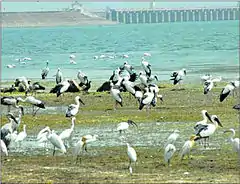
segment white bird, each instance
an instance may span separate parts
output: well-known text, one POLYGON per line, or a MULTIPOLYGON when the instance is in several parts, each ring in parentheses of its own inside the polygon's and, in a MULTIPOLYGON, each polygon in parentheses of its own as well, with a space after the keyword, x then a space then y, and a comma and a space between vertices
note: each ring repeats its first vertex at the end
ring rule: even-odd
POLYGON ((0 144, 1 148, 1 152, 3 152, 7 157, 8 155, 8 151, 6 146, 3 140, 1 138, 0 144))
POLYGON ((64 80, 64 81, 56 85, 55 88, 52 89, 55 89, 57 97, 58 97, 62 94, 67 91, 70 86, 70 84, 69 80, 64 80))
POLYGON ((37 112, 40 108, 43 109, 45 109, 45 104, 44 102, 40 100, 35 98, 36 97, 30 96, 26 97, 25 99, 23 99, 19 97, 19 101, 31 104, 33 108, 33 116, 35 116, 37 112), (34 107, 39 107, 35 110, 34 112, 34 107))
POLYGON ((173 84, 175 85, 179 83, 180 85, 180 81, 182 81, 184 77, 185 75, 186 77, 186 69, 184 68, 179 71, 176 71, 172 73, 171 77, 173 77, 169 80, 173 80, 173 84))
POLYGON ((69 140, 71 140, 73 135, 74 127, 76 119, 77 118, 73 117, 72 118, 71 125, 72 123, 71 128, 67 129, 64 130, 59 136, 63 141, 67 140, 69 144, 69 140))
POLYGON ((151 104, 152 104, 153 100, 154 99, 156 94, 154 90, 152 92, 148 87, 147 90, 144 94, 142 100, 141 98, 141 102, 139 106, 139 110, 142 110, 145 105, 147 105, 147 112, 148 110, 149 109, 151 104))
POLYGON ((24 91, 25 89, 25 94, 27 97, 27 94, 30 90, 29 80, 24 76, 20 77, 19 77, 14 81, 16 82, 14 82, 16 87, 18 87, 20 83, 23 84, 24 88, 25 87, 24 91))
POLYGON ((61 152, 65 154, 66 153, 66 149, 62 140, 55 132, 54 130, 46 129, 48 130, 44 130, 47 132, 48 132, 48 133, 47 137, 50 142, 51 142, 54 147, 53 156, 54 156, 56 150, 54 149, 57 148, 61 151, 61 152))
POLYGON ((77 156, 76 157, 76 164, 79 159, 80 159, 80 163, 81 161, 80 155, 81 151, 83 151, 84 142, 82 141, 82 137, 75 145, 73 149, 73 155, 77 156))
POLYGON ((176 129, 176 131, 175 129, 173 133, 168 136, 170 137, 168 137, 165 145, 171 144, 175 144, 176 141, 179 136, 179 133, 180 131, 176 129))
POLYGON ((61 83, 63 79, 61 69, 59 68, 57 69, 56 78, 56 84, 57 84, 61 83))
POLYGON ((87 85, 88 81, 88 79, 87 75, 80 70, 78 70, 77 77, 78 78, 80 82, 79 86, 82 87, 83 85, 87 85))
POLYGON ((127 148, 127 153, 129 160, 129 166, 130 174, 132 174, 132 170, 131 166, 132 162, 136 162, 137 160, 137 155, 135 149, 132 147, 127 143, 126 142, 127 148))
POLYGON ((125 87, 126 89, 130 94, 135 95, 135 91, 136 92, 134 88, 134 83, 129 81, 130 80, 123 79, 122 83, 125 87))
POLYGON ((151 57, 151 54, 146 52, 146 53, 143 54, 143 56, 151 57))
POLYGON ((229 141, 232 145, 233 151, 238 152, 236 153, 240 153, 240 142, 239 138, 234 138, 235 136, 235 130, 231 128, 231 129, 223 131, 225 132, 223 133, 230 132, 233 134, 229 137, 229 141))
POLYGON ((137 128, 138 127, 136 123, 131 120, 126 121, 128 122, 122 122, 117 125, 117 132, 118 130, 121 134, 123 130, 124 132, 128 129, 130 125, 134 126, 134 124, 137 128))
POLYGON ((43 137, 45 137, 46 136, 48 132, 46 132, 46 130, 50 130, 49 126, 46 126, 46 127, 39 131, 38 135, 37 133, 37 138, 35 139, 39 140, 43 137))
POLYGON ((95 134, 93 135, 87 134, 89 135, 82 136, 81 141, 82 139, 83 144, 82 149, 83 147, 86 152, 87 152, 87 145, 88 143, 96 141, 99 136, 95 134))
POLYGON ((174 145, 172 144, 167 144, 166 148, 165 146, 164 158, 165 162, 169 165, 168 166, 170 165, 170 161, 176 151, 176 149, 174 145))
POLYGON ((204 94, 208 94, 212 89, 214 87, 214 83, 213 80, 206 80, 204 83, 204 94))
POLYGON ((138 90, 137 91, 135 87, 135 97, 138 101, 140 106, 143 96, 143 94, 141 90, 140 89, 138 90))
POLYGON ((121 108, 123 106, 122 102, 122 98, 120 94, 120 90, 119 86, 113 85, 112 81, 110 84, 111 88, 110 89, 110 93, 114 99, 115 100, 115 104, 114 109, 116 109, 117 105, 120 104, 121 108))
POLYGON ((15 140, 15 142, 19 142, 19 147, 21 143, 27 136, 26 127, 25 123, 23 126, 23 131, 18 134, 15 140))
POLYGON ((222 127, 223 127, 220 121, 216 115, 212 115, 211 118, 211 119, 213 123, 214 124, 201 125, 199 128, 197 134, 196 132, 196 136, 197 136, 199 137, 195 140, 201 139, 205 139, 205 143, 204 147, 206 147, 207 142, 206 144, 207 138, 209 142, 209 137, 213 135, 218 127, 218 125, 222 127))
POLYGON ((144 72, 140 72, 139 74, 139 78, 141 82, 141 85, 142 83, 145 87, 148 86, 148 81, 147 83, 148 79, 147 76, 142 73, 144 72))
POLYGON ((239 88, 239 81, 232 81, 224 87, 221 92, 220 97, 220 102, 223 102, 230 93, 234 93, 234 90, 238 88, 239 88))
POLYGON ((212 75, 210 74, 205 74, 205 75, 200 77, 203 82, 208 81, 206 80, 211 80, 212 79, 212 75))
POLYGON ((121 57, 125 58, 129 58, 130 57, 126 54, 122 54, 124 55, 121 57))
POLYGON ((84 106, 85 105, 83 101, 81 100, 80 96, 76 96, 75 99, 75 103, 77 104, 70 104, 67 109, 66 112, 66 117, 70 117, 74 116, 78 113, 80 105, 81 102, 84 106))
POLYGON ((17 66, 13 64, 9 64, 8 66, 7 64, 7 68, 15 68, 17 66))
POLYGON ((194 145, 195 141, 198 137, 199 136, 192 135, 190 138, 190 140, 186 141, 183 146, 181 151, 180 156, 181 160, 183 160, 184 156, 187 155, 188 155, 188 158, 190 158, 190 153, 191 149, 194 145))
POLYGON ((212 122, 211 118, 208 112, 206 111, 208 110, 202 110, 201 113, 203 118, 204 119, 196 123, 194 127, 195 133, 197 133, 199 128, 202 126, 200 125, 206 125, 208 121, 208 120, 212 122))
POLYGON ((1 105, 9 106, 8 107, 8 112, 10 112, 10 110, 11 106, 17 108, 21 108, 23 111, 23 107, 19 105, 18 104, 20 100, 19 96, 18 98, 17 98, 10 96, 4 96, 6 97, 2 97, 1 100, 1 105))
POLYGON ((123 67, 122 65, 121 69, 125 69, 129 74, 132 74, 133 70, 133 67, 126 61, 125 63, 124 61, 123 67))
POLYGON ((145 72, 147 77, 150 77, 151 75, 151 64, 148 63, 150 62, 147 62, 144 58, 143 56, 142 59, 141 64, 145 72))
POLYGON ((49 69, 48 64, 49 64, 47 60, 46 65, 46 67, 42 69, 41 75, 42 79, 45 79, 47 76, 49 72, 49 69))

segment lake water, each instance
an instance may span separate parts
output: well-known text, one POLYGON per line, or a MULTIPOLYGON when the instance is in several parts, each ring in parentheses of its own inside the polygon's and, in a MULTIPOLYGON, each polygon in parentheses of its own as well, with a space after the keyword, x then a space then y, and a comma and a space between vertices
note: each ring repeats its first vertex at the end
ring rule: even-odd
POLYGON ((64 77, 75 78, 79 69, 86 73, 93 82, 99 80, 107 80, 111 75, 113 70, 126 61, 133 65, 137 72, 142 70, 140 63, 143 53, 147 52, 151 53, 152 57, 146 59, 151 63, 153 74, 157 75, 160 80, 169 80, 170 72, 183 68, 187 68, 187 75, 186 82, 194 82, 199 81, 199 76, 208 73, 215 75, 221 75, 225 81, 239 78, 239 58, 238 54, 239 42, 239 25, 238 21, 217 21, 213 22, 198 22, 176 23, 150 24, 99 26, 69 27, 20 28, 3 28, 2 33, 2 69, 1 76, 2 80, 10 80, 20 76, 25 76, 29 78, 36 78, 40 79, 41 70, 45 65, 48 59, 50 71, 48 78, 52 80, 59 66, 62 70, 64 77), (29 57, 33 59, 25 64, 19 64, 16 58, 29 57), (73 65, 69 63, 69 56, 72 52, 75 55, 77 64, 73 65), (93 59, 94 56, 99 56, 103 54, 111 56, 115 56, 115 58, 93 59), (16 68, 9 69, 5 66, 9 64, 15 64, 16 68), (121 57, 124 53, 130 56, 126 59, 121 57))

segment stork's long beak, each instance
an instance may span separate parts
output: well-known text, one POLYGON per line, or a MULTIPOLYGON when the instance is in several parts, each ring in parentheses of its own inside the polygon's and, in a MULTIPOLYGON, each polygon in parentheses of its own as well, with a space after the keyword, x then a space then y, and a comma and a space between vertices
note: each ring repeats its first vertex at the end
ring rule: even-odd
POLYGON ((24 109, 21 105, 20 107, 22 115, 24 115, 24 109))
POLYGON ((86 104, 79 98, 79 102, 83 104, 84 105, 86 104))
POLYGON ((11 119, 14 120, 15 123, 18 124, 18 122, 15 117, 11 114, 7 114, 8 117, 9 115, 11 119))
POLYGON ((213 122, 209 114, 208 113, 207 111, 205 114, 208 119, 213 123, 213 122))
POLYGON ((223 127, 223 126, 218 118, 215 118, 215 120, 218 124, 219 126, 223 127))

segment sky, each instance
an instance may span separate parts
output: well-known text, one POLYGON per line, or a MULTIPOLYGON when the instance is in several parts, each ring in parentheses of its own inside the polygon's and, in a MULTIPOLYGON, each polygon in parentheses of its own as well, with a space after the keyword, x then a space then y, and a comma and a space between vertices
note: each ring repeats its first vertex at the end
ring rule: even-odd
MULTIPOLYGON (((13 12, 34 11, 43 11, 60 10, 64 8, 68 8, 71 6, 71 2, 6 2, 6 0, 2 0, 2 5, 1 7, 2 11, 13 12)), ((159 8, 163 7, 164 8, 168 8, 173 7, 171 8, 184 7, 216 7, 229 6, 233 6, 237 5, 237 2, 155 2, 155 7, 159 8)), ((149 2, 82 2, 78 1, 87 9, 104 9, 107 5, 111 8, 148 8, 149 6, 149 2)))

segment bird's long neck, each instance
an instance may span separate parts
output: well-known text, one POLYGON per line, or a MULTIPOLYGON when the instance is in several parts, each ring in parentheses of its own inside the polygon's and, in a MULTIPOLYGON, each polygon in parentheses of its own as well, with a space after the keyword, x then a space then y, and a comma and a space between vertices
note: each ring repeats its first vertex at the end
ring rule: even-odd
POLYGON ((24 125, 23 130, 26 134, 26 127, 24 125))
POLYGON ((235 136, 235 131, 231 131, 232 133, 229 138, 232 142, 233 140, 233 139, 235 136))
POLYGON ((75 99, 76 105, 79 106, 80 106, 80 103, 78 99, 75 99))
POLYGON ((207 122, 208 119, 206 115, 204 113, 203 115, 203 120, 207 122))
POLYGON ((74 121, 76 120, 72 120, 71 130, 75 129, 74 128, 74 123, 75 125, 74 121))

